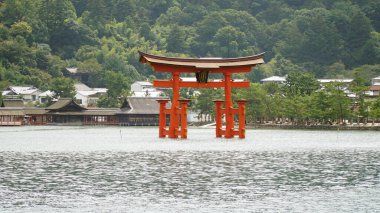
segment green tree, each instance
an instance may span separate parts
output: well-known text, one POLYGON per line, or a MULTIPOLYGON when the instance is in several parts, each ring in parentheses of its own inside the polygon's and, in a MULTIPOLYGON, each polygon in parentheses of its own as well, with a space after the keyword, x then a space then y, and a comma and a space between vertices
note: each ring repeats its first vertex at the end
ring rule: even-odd
POLYGON ((328 90, 320 90, 322 91, 317 91, 311 94, 310 99, 309 105, 307 106, 309 111, 310 117, 311 119, 315 119, 316 121, 320 122, 324 121, 325 123, 330 117, 333 112, 331 112, 332 108, 332 101, 329 96, 332 95, 326 91, 328 90))
MULTIPOLYGON (((297 63, 311 62, 320 65, 328 65, 334 62, 339 58, 343 42, 340 37, 336 28, 330 17, 331 17, 330 13, 326 9, 316 8, 315 9, 309 10, 304 9, 296 12, 295 17, 290 23, 291 27, 288 29, 292 29, 295 31, 289 31, 295 35, 289 34, 285 35, 286 37, 276 45, 276 51, 279 51, 284 57, 288 58, 297 63)), ((319 76, 323 76, 325 73, 318 73, 319 76)))
POLYGON ((129 81, 127 77, 119 73, 111 71, 106 71, 104 76, 107 90, 107 94, 109 97, 116 98, 120 98, 121 96, 129 91, 130 85, 129 81))
POLYGON ((50 90, 54 92, 56 98, 73 98, 75 94, 75 91, 74 82, 72 79, 64 77, 57 77, 52 80, 50 90))
POLYGON ((10 31, 13 36, 23 36, 21 37, 27 38, 32 32, 32 28, 28 23, 23 21, 18 21, 20 22, 14 22, 16 23, 12 24, 10 31))
POLYGON ((218 56, 230 58, 231 57, 236 57, 241 56, 242 49, 248 45, 248 44, 246 40, 246 35, 242 32, 231 26, 227 26, 218 30, 213 38, 211 42, 212 50, 213 55, 218 56))
POLYGON ((373 122, 377 121, 378 122, 380 118, 380 98, 377 98, 370 106, 370 110, 369 114, 372 119, 373 122))
POLYGON ((363 54, 361 60, 363 63, 370 64, 377 64, 380 60, 380 33, 376 32, 371 32, 371 36, 369 40, 368 39, 363 49, 363 54))
POLYGON ((303 124, 303 122, 309 115, 309 109, 307 108, 309 99, 309 96, 292 95, 294 96, 289 96, 283 99, 283 112, 285 117, 289 119, 294 124, 303 124))
POLYGON ((267 109, 268 111, 267 106, 266 107, 264 101, 267 97, 267 93, 266 92, 260 84, 252 83, 254 84, 251 84, 250 88, 245 89, 238 92, 238 98, 247 100, 246 108, 246 112, 247 122, 254 122, 259 121, 261 122, 265 120, 268 116, 267 109))
POLYGON ((115 107, 119 107, 120 105, 120 101, 116 98, 110 97, 106 95, 102 95, 104 96, 101 96, 97 102, 97 107, 104 108, 115 107))
POLYGON ((41 1, 37 0, 4 0, 1 4, 0 2, 2 16, 1 23, 2 21, 5 25, 10 26, 13 24, 17 22, 24 21, 28 18, 33 18, 36 14, 37 7, 41 1))
POLYGON ((318 89, 319 89, 319 84, 317 80, 313 75, 313 74, 305 72, 304 73, 298 72, 290 72, 287 77, 286 80, 284 87, 286 94, 290 96, 296 96, 300 95, 303 96, 312 94, 312 93, 318 89))
POLYGON ((179 26, 175 25, 174 25, 170 31, 170 32, 167 39, 167 47, 166 49, 171 52, 178 53, 182 53, 185 49, 186 48, 185 45, 186 44, 185 37, 185 33, 179 26))
POLYGON ((215 105, 212 100, 221 99, 222 97, 223 91, 220 89, 200 89, 198 95, 196 95, 196 100, 193 106, 193 110, 197 112, 202 119, 204 115, 205 116, 209 118, 214 118, 215 114, 214 113, 215 105))

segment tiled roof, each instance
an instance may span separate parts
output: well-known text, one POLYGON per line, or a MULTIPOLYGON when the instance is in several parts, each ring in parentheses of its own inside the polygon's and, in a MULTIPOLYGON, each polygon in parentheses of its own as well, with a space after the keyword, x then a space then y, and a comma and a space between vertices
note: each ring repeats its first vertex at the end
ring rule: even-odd
POLYGON ((9 86, 7 90, 11 91, 16 94, 21 95, 25 95, 34 93, 39 91, 38 89, 32 86, 9 86))
MULTIPOLYGON (((156 97, 128 97, 127 101, 130 108, 126 110, 126 111, 122 109, 119 113, 124 114, 124 113, 129 114, 159 114, 159 103, 156 101, 164 98, 156 97)), ((169 107, 168 105, 167 108, 169 107)))
POLYGON ((24 104, 22 99, 4 99, 2 102, 1 107, 24 107, 24 104))
POLYGON ((373 85, 368 89, 371 91, 380 91, 380 85, 373 85))
POLYGON ((50 110, 58 110, 63 108, 71 104, 72 105, 78 109, 81 110, 86 110, 86 108, 82 107, 76 103, 75 103, 73 99, 69 98, 60 98, 59 100, 48 107, 45 109, 50 110))
POLYGON ((74 86, 77 92, 78 91, 91 91, 92 89, 86 85, 82 83, 75 83, 74 86))
POLYGON ((18 108, 10 107, 12 108, 5 107, 4 108, 0 108, 0 115, 8 115, 23 116, 25 115, 23 108, 18 108))

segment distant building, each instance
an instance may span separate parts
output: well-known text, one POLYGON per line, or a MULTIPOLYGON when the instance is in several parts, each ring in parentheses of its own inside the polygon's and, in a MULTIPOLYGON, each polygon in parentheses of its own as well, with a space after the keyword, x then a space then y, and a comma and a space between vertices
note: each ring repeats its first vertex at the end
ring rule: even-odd
POLYGON ((0 107, 24 107, 24 103, 22 99, 3 99, 2 104, 1 102, 0 107))
POLYGON ((5 89, 2 93, 2 95, 8 99, 12 99, 16 98, 17 99, 21 98, 24 102, 34 102, 38 100, 38 97, 40 93, 43 93, 40 90, 33 86, 9 86, 9 87, 5 89))
POLYGON ((321 84, 332 83, 342 83, 348 87, 349 85, 354 79, 317 79, 321 84))
POLYGON ((137 92, 144 91, 148 89, 154 89, 153 84, 149 82, 145 81, 138 81, 134 82, 131 86, 131 91, 137 92))
POLYGON ((380 96, 380 85, 374 85, 370 86, 370 87, 366 93, 369 97, 370 96, 375 97, 380 96))
POLYGON ((372 77, 371 84, 371 85, 376 86, 380 85, 380 76, 377 77, 373 78, 372 77))
POLYGON ((354 79, 317 79, 320 84, 322 89, 324 89, 327 84, 332 84, 334 83, 339 85, 337 87, 345 93, 348 97, 352 98, 356 97, 356 94, 349 90, 349 87, 351 83, 354 79))
POLYGON ((45 109, 33 107, 25 107, 23 100, 19 99, 4 99, 0 104, 0 126, 17 126, 25 124, 32 125, 40 125, 48 123, 45 113, 45 109))
MULTIPOLYGON (((159 121, 159 103, 156 101, 161 98, 153 97, 128 97, 119 111, 116 113, 119 121, 119 125, 146 126, 153 126, 158 125, 159 121)), ((166 107, 170 109, 170 103, 168 103, 166 107)), ((169 119, 166 120, 169 121, 169 119)))
POLYGON ((46 108, 46 114, 51 122, 55 124, 82 125, 113 125, 136 126, 149 126, 158 125, 159 121, 159 105, 157 101, 160 98, 148 97, 128 97, 121 108, 93 108, 91 109, 80 106, 73 99, 67 98, 60 98, 57 102, 46 108))
POLYGON ((164 96, 164 93, 161 91, 154 88, 152 83, 145 81, 135 81, 131 86, 131 96, 134 97, 159 97, 164 96))
POLYGON ((286 77, 276 76, 270 76, 272 77, 265 78, 259 81, 263 84, 271 83, 282 84, 286 82, 286 77))
POLYGON ((40 94, 39 93, 38 100, 39 102, 43 104, 47 103, 49 98, 50 98, 54 97, 55 93, 49 90, 48 90, 44 92, 40 94))
POLYGON ((373 97, 377 97, 380 96, 380 76, 377 77, 373 78, 372 78, 371 82, 371 86, 369 88, 367 92, 366 90, 366 95, 373 97))
POLYGON ((91 88, 86 85, 82 83, 75 83, 74 88, 75 86, 76 91, 75 98, 77 101, 77 103, 84 107, 96 107, 97 102, 101 96, 106 94, 107 90, 106 88, 91 88))
POLYGON ((67 69, 66 67, 67 74, 72 78, 80 82, 83 82, 88 85, 91 74, 91 73, 87 71, 80 70, 76 67, 68 67, 67 69))

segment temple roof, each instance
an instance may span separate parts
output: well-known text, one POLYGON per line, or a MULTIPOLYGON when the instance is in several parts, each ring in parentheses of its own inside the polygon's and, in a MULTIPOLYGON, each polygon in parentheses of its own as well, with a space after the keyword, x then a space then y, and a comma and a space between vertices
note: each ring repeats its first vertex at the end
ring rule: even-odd
MULTIPOLYGON (((121 110, 118 114, 159 114, 159 103, 156 101, 163 98, 161 97, 127 97, 127 102, 123 104, 123 108, 121 110)), ((170 106, 170 103, 166 104, 170 106)))
POLYGON ((3 107, 24 107, 24 104, 22 99, 4 99, 1 104, 0 106, 3 107))
POLYGON ((74 101, 72 98, 60 98, 59 100, 48 107, 47 106, 46 110, 55 111, 79 111, 86 110, 86 108, 82 107, 76 103, 74 101))
POLYGON ((192 67, 198 69, 216 69, 224 67, 235 67, 250 66, 252 67, 256 65, 264 63, 263 57, 265 53, 261 53, 256 55, 244 57, 234 58, 183 58, 169 57, 154 55, 146 53, 139 51, 140 57, 140 62, 149 64, 147 65, 157 64, 177 66, 188 67, 192 67))

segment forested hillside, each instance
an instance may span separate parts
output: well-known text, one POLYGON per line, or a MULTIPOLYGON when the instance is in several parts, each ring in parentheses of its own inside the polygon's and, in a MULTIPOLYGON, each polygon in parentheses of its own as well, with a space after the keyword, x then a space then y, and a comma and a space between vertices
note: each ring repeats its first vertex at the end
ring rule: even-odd
POLYGON ((113 95, 119 95, 128 89, 130 82, 143 79, 161 77, 158 73, 151 72, 150 68, 139 63, 137 51, 141 50, 156 54, 190 57, 237 57, 266 52, 265 57, 267 64, 257 68, 246 77, 255 82, 266 76, 275 75, 285 75, 291 71, 310 72, 317 77, 352 77, 358 72, 368 83, 370 78, 380 74, 380 1, 376 0, 253 0, 64 0, 2 0, 0 6, 0 86, 28 84, 44 89, 52 88, 57 84, 66 84, 69 80, 64 77, 65 67, 77 67, 82 71, 92 73, 89 87, 108 87, 113 95), (123 83, 115 87, 115 80, 123 83))

